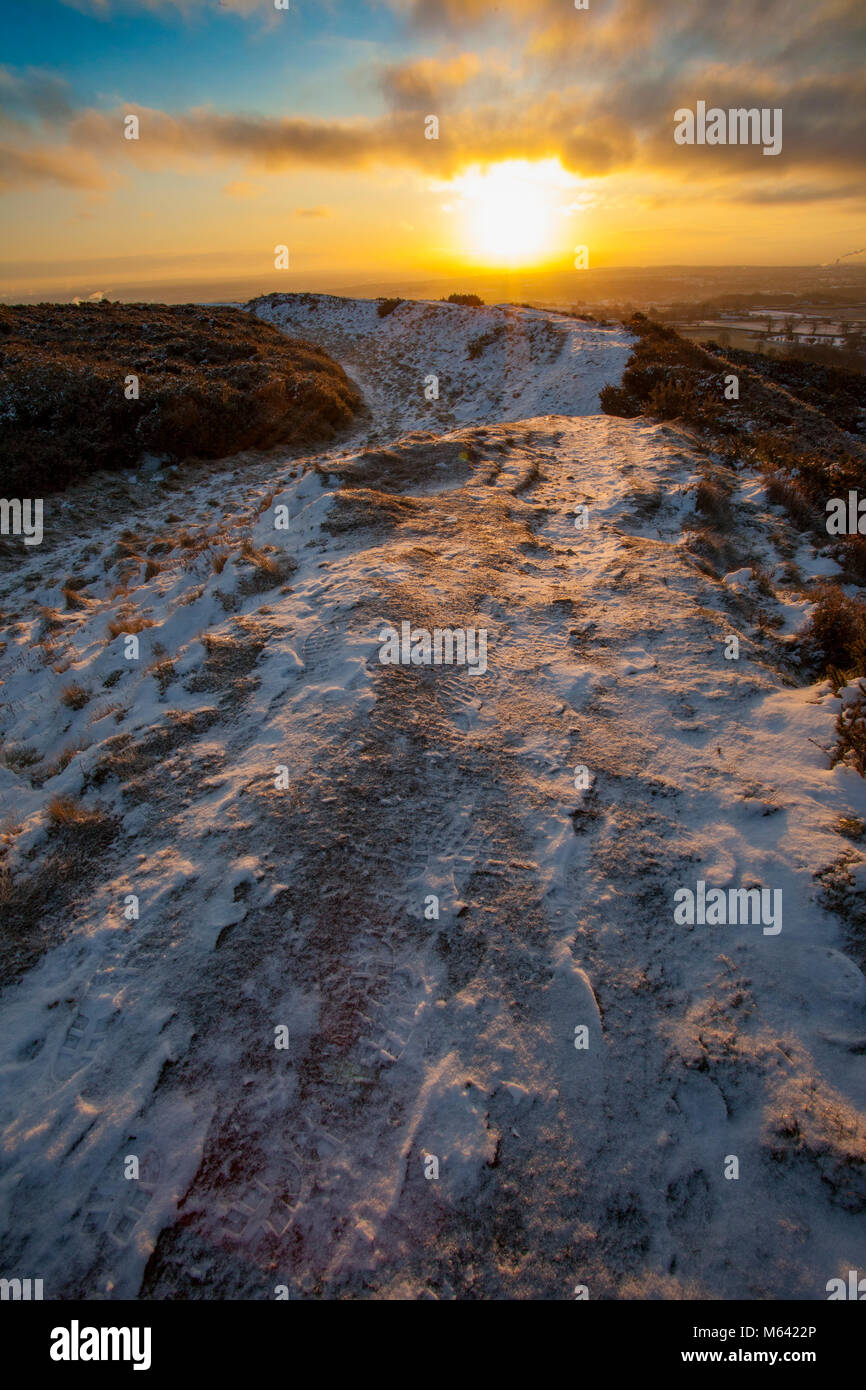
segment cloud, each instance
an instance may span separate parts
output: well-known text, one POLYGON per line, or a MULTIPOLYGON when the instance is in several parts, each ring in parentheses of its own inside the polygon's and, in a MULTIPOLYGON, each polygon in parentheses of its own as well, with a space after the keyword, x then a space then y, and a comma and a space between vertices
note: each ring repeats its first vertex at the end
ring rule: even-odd
POLYGON ((150 12, 173 11, 184 16, 193 15, 196 11, 220 9, 232 13, 251 16, 257 13, 270 20, 274 13, 273 0, 62 0, 63 4, 82 13, 109 20, 114 13, 139 12, 143 9, 150 12))
POLYGON ((732 201, 757 205, 778 205, 827 201, 862 200, 864 195, 862 183, 855 183, 847 185, 810 183, 769 187, 763 186, 730 194, 732 201))
POLYGON ((423 117, 415 112, 397 111, 382 117, 346 121, 308 118, 243 116, 200 109, 178 116, 128 103, 112 113, 89 111, 78 115, 66 128, 71 145, 97 155, 158 170, 172 163, 197 166, 206 158, 246 161, 251 167, 275 172, 294 167, 353 169, 378 163, 399 164, 436 176, 452 174, 464 164, 512 158, 544 158, 559 155, 575 173, 604 174, 635 159, 638 146, 636 135, 626 122, 609 115, 598 115, 579 93, 566 98, 554 93, 524 106, 520 122, 515 123, 511 107, 500 103, 466 108, 441 121, 439 140, 425 140, 423 117), (133 110, 139 115, 141 136, 139 141, 122 140, 123 116, 133 110))
MULTIPOLYGON (((561 88, 522 102, 518 120, 511 102, 472 103, 441 116, 439 140, 425 140, 422 112, 398 109, 376 118, 333 120, 325 118, 248 116, 199 108, 177 116, 128 102, 113 112, 85 110, 63 124, 69 146, 7 149, 2 172, 7 186, 44 179, 79 187, 105 187, 109 181, 97 161, 110 164, 115 178, 135 167, 157 170, 173 167, 199 170, 206 161, 241 162, 249 169, 277 173, 291 168, 356 169, 378 164, 399 165, 436 177, 449 177, 466 165, 515 158, 538 159, 558 157, 567 170, 589 178, 636 168, 642 175, 663 171, 685 182, 766 181, 770 172, 758 146, 677 146, 673 140, 674 110, 702 98, 721 107, 752 105, 784 108, 783 151, 774 161, 773 178, 783 174, 788 184, 797 170, 803 187, 816 180, 802 177, 807 170, 819 173, 826 188, 829 175, 848 185, 860 174, 864 78, 854 75, 802 82, 783 91, 763 76, 748 73, 748 81, 715 66, 693 74, 674 89, 654 78, 611 85, 602 110, 592 95, 577 88, 561 88), (123 117, 133 110, 140 118, 140 140, 123 140, 123 117)), ((261 186, 243 178, 225 186, 228 197, 254 197, 261 186)))
POLYGON ((241 199, 252 199, 258 197, 264 190, 264 185, 254 183, 244 180, 240 180, 229 183, 223 188, 223 192, 228 196, 241 199))
POLYGON ((20 148, 0 144, 0 191, 6 192, 51 183, 78 190, 97 190, 109 188, 115 180, 103 172, 88 153, 66 149, 20 148))
POLYGON ((294 210, 295 216, 315 219, 327 217, 331 215, 330 211, 327 207, 319 206, 320 207, 298 208, 294 210))
MULTIPOLYGON (((0 70, 0 105, 7 109, 6 147, 22 147, 18 160, 6 155, 6 186, 45 180, 86 187, 100 186, 99 164, 117 175, 133 169, 202 169, 212 163, 241 164, 224 191, 231 198, 257 197, 255 175, 301 168, 349 170, 385 165, 446 179, 468 165, 513 158, 559 158, 568 170, 588 178, 628 171, 694 188, 722 189, 737 202, 807 202, 847 196, 862 174, 866 83, 855 59, 862 0, 823 0, 793 8, 787 0, 691 0, 688 5, 659 6, 658 0, 593 0, 589 11, 577 11, 565 0, 384 0, 409 29, 425 25, 445 46, 422 57, 368 68, 386 101, 384 114, 343 120, 320 115, 247 115, 204 107, 174 114, 129 102, 115 110, 73 109, 67 85, 48 72, 0 70), (754 146, 676 146, 673 113, 701 99, 711 106, 783 108, 783 149, 771 160, 754 146), (492 20, 497 43, 504 46, 508 23, 521 29, 505 67, 488 48, 468 52, 467 35, 492 20), (122 140, 122 116, 130 111, 141 117, 141 140, 122 140), (423 117, 433 112, 440 117, 439 140, 425 140, 423 117), (47 121, 55 144, 38 136, 47 121), (460 44, 449 47, 451 30, 460 35, 460 44)), ((149 9, 190 13, 205 9, 205 0, 141 0, 149 9)), ((226 0, 236 13, 272 12, 272 0, 226 0)), ((107 15, 127 0, 75 0, 107 15)))
MULTIPOLYGON (((765 182, 769 171, 774 180, 795 170, 837 171, 850 178, 862 172, 862 154, 866 140, 863 112, 866 108, 866 79, 862 73, 812 78, 782 84, 752 69, 733 71, 715 66, 692 73, 674 86, 642 87, 640 94, 647 130, 643 152, 651 167, 665 167, 693 177, 749 173, 765 182), (673 140, 674 109, 694 106, 699 98, 720 109, 762 107, 782 109, 783 147, 770 172, 759 148, 744 145, 710 146, 676 146, 673 140)), ((611 94, 612 105, 628 120, 635 120, 634 91, 619 90, 611 94)))
POLYGON ((450 59, 424 59, 411 62, 386 66, 380 70, 380 86, 390 105, 399 109, 424 109, 431 111, 441 106, 452 90, 462 88, 482 70, 481 60, 475 53, 464 53, 450 59))
POLYGON ((66 80, 51 72, 36 68, 15 70, 0 64, 0 111, 14 118, 28 118, 34 116, 42 120, 68 119, 74 114, 69 85, 66 80))

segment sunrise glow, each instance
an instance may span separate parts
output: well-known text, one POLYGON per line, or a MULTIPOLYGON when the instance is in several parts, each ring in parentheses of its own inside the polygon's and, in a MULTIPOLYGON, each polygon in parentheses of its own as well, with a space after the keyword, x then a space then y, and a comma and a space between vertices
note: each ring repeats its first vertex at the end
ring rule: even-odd
POLYGON ((566 172, 556 158, 542 161, 508 160, 483 168, 475 165, 453 180, 449 186, 458 220, 458 247, 469 260, 477 260, 492 266, 530 266, 542 262, 557 250, 564 234, 570 212, 569 203, 581 181, 566 172))

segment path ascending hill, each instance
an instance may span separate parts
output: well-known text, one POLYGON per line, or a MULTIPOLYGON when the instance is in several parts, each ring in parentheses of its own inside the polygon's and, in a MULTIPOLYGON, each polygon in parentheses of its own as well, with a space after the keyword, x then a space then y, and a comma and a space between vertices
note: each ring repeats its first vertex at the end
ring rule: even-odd
MULTIPOLYGON (((58 616, 31 613, 26 562, 3 602, 20 624, 5 655, 5 742, 19 752, 0 772, 3 801, 18 814, 9 856, 20 911, 25 886, 79 842, 79 871, 57 882, 19 981, 0 994, 0 1191, 7 1270, 44 1278, 46 1296, 297 1297, 571 1298, 580 1284, 594 1297, 824 1298, 827 1279, 866 1263, 862 1062, 866 986, 833 918, 818 907, 815 874, 855 847, 834 829, 841 813, 866 815, 863 780, 824 758, 838 704, 827 687, 797 688, 750 610, 742 580, 711 580, 684 550, 698 454, 684 432, 642 421, 556 414, 273 463, 244 459, 177 474, 178 490, 135 510, 132 484, 111 531, 92 493, 68 497, 68 533, 40 556, 39 596, 58 616), (698 884, 782 890, 783 927, 678 925, 673 895, 698 884), (380 663, 384 630, 484 629, 487 669, 380 663), (50 802, 62 795, 112 833, 87 860, 88 820, 52 825, 50 802), (11 663, 49 625, 60 672, 11 663), (141 660, 128 663, 106 624, 140 620, 141 660), (85 607, 64 608, 59 585, 71 571, 87 576, 85 607), (74 681, 89 696, 76 710, 60 693, 74 681), (729 635, 740 636, 739 661, 724 659, 729 635)), ((737 523, 772 572, 769 518, 760 490, 743 486, 737 523)))

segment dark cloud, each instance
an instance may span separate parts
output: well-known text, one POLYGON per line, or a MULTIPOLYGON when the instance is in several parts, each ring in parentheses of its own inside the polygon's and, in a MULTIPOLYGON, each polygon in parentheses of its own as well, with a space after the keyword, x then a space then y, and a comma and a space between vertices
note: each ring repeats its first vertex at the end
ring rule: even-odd
POLYGON ((56 74, 35 68, 16 70, 0 65, 0 110, 8 117, 25 120, 32 117, 47 121, 69 119, 74 113, 69 84, 56 74))

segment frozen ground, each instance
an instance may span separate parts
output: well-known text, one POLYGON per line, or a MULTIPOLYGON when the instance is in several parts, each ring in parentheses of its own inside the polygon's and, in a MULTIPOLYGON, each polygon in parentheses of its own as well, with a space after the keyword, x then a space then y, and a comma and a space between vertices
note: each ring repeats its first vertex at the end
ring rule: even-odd
POLYGON ((255 313, 289 333, 311 336, 336 358, 361 387, 372 412, 367 443, 386 441, 413 429, 444 431, 462 424, 519 420, 547 414, 599 415, 598 393, 603 385, 620 378, 630 352, 630 340, 619 326, 604 327, 562 315, 511 306, 466 307, 431 301, 404 302, 382 319, 376 301, 347 299, 324 295, 273 296, 252 302, 255 313))
MULTIPOLYGON (((377 320, 375 306, 326 300, 303 327, 361 380, 386 449, 363 450, 363 438, 305 459, 245 457, 156 479, 96 480, 65 496, 42 545, 8 568, 0 590, 8 627, 2 659, 6 902, 39 901, 39 930, 2 943, 6 987, 0 997, 2 1274, 44 1278, 46 1297, 273 1298, 281 1285, 294 1297, 571 1298, 579 1284, 594 1298, 824 1298, 828 1279, 866 1265, 863 952, 819 901, 817 875, 844 858, 857 893, 866 881, 866 853, 839 832, 840 817, 866 817, 864 781, 825 756, 839 704, 827 685, 802 687, 785 649, 806 611, 779 583, 764 603, 784 618, 779 642, 756 620, 747 567, 717 583, 688 554, 699 449, 681 429, 597 415, 597 389, 620 374, 629 347, 621 331, 522 315, 512 333, 525 367, 465 358, 464 340, 497 325, 497 311, 414 310, 377 320), (416 627, 486 628, 488 672, 379 664, 379 632, 404 620, 416 627), (676 925, 673 893, 697 883, 782 890, 783 928, 676 925), (429 420, 417 379, 439 368, 449 420, 429 420), (145 620, 137 662, 107 626, 145 620), (70 575, 88 581, 71 609, 61 591, 70 575), (740 660, 724 659, 728 635, 740 635, 740 660), (138 1180, 123 1177, 128 1155, 140 1159, 138 1180), (79 798, 71 823, 55 799, 79 798), (273 526, 284 502, 290 529, 273 526)), ((736 510, 743 544, 774 576, 780 523, 755 480, 742 476, 736 510)), ((291 328, 298 305, 272 314, 291 328)))

